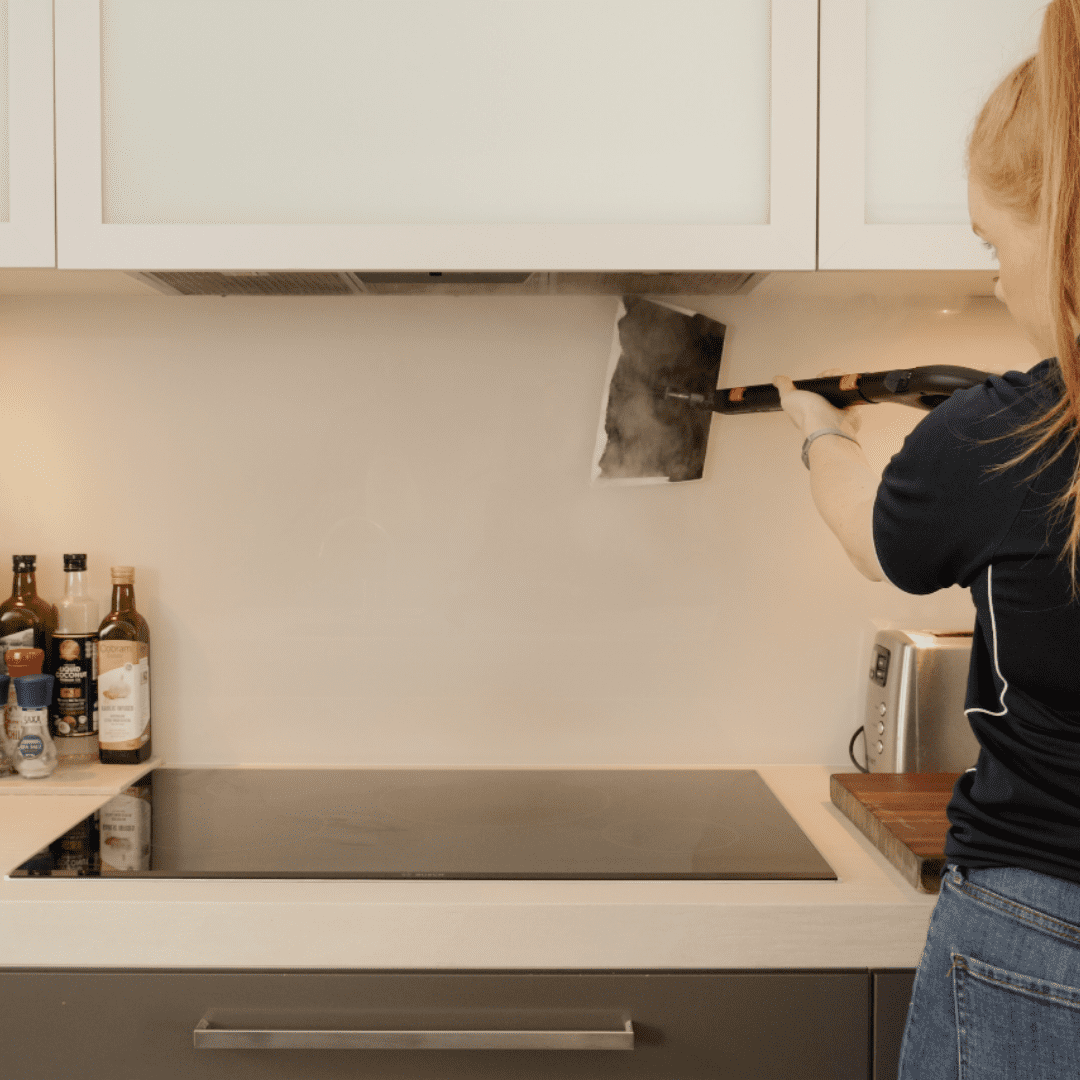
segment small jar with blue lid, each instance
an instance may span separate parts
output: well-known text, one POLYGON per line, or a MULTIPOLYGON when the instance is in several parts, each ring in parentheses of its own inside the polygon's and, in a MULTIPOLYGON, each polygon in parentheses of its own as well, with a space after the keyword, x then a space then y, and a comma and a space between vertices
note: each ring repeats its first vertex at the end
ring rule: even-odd
POLYGON ((16 677, 12 679, 20 712, 18 740, 14 757, 15 769, 25 778, 42 778, 51 775, 58 763, 57 751, 49 733, 48 722, 48 709, 52 694, 54 676, 45 674, 16 677))

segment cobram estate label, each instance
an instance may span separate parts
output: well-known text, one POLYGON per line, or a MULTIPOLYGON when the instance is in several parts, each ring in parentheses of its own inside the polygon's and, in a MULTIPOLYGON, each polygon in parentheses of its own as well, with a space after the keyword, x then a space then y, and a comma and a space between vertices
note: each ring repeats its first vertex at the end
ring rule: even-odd
POLYGON ((138 749, 150 740, 149 646, 145 643, 125 640, 101 640, 97 642, 98 658, 98 690, 99 744, 103 750, 127 750, 138 749))

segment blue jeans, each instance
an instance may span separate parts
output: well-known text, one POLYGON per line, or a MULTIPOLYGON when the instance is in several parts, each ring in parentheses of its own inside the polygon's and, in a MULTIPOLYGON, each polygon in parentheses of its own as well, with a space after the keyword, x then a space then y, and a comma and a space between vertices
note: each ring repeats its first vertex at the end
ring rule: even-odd
POLYGON ((1072 1080, 1080 1076, 1080 885, 1021 868, 965 869, 949 863, 943 871, 940 890, 916 976, 900 1054, 899 1079, 904 1080, 1072 1080))

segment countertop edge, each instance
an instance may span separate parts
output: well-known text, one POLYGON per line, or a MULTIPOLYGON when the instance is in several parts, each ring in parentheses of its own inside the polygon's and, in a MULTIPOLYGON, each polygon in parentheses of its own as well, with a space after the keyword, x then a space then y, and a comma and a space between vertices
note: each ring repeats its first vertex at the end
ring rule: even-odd
MULTIPOLYGON (((597 881, 252 882, 19 879, 0 882, 7 924, 56 927, 52 934, 7 935, 0 949, 0 967, 96 968, 365 969, 691 969, 916 967, 937 896, 916 891, 829 800, 829 777, 838 766, 721 766, 756 770, 839 876, 837 881, 631 882, 597 881), (59 927, 93 926, 93 934, 61 933, 59 927)), ((81 818, 107 801, 108 796, 38 795, 0 800, 0 859, 10 869, 81 818)))

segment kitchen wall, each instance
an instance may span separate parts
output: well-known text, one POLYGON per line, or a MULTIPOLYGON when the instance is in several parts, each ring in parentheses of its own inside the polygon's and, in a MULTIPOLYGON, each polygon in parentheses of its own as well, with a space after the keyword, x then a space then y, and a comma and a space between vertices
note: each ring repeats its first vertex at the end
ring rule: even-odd
MULTIPOLYGON (((5 374, 0 479, 0 556, 36 551, 43 595, 60 597, 63 552, 87 551, 94 591, 107 609, 109 565, 135 564, 137 597, 152 629, 154 748, 171 763, 544 764, 826 763, 849 767, 847 741, 860 722, 865 673, 874 626, 966 627, 974 621, 969 595, 958 589, 918 598, 861 578, 815 511, 799 455, 801 438, 784 414, 714 418, 704 481, 668 486, 601 489, 590 484, 590 468, 616 308, 616 297, 171 298, 121 284, 131 295, 99 295, 85 274, 68 290, 21 295, 17 274, 0 282, 0 353, 5 374)), ((778 371, 805 378, 828 368, 867 370, 922 363, 956 363, 1000 372, 1039 360, 992 296, 987 274, 818 274, 773 275, 746 297, 679 298, 676 302, 729 324, 722 383, 766 382, 778 371)), ((880 470, 922 414, 896 405, 864 409, 863 440, 872 464, 880 470)))

